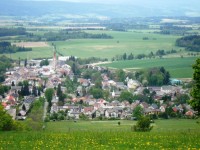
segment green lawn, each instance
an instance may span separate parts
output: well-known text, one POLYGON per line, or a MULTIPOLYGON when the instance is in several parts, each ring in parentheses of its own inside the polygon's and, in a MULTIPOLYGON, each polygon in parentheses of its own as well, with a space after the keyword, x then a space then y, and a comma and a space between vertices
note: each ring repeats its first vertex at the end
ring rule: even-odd
POLYGON ((0 150, 10 150, 8 149, 16 150, 20 149, 21 150, 33 149, 34 150, 65 150, 84 149, 100 150, 102 149, 107 150, 114 149, 119 150, 124 149, 128 150, 137 149, 153 150, 166 149, 193 149, 195 150, 200 148, 200 132, 199 127, 195 122, 195 120, 156 120, 153 131, 144 133, 142 132, 132 132, 130 129, 131 126, 137 122, 134 121, 124 121, 120 120, 121 124, 119 127, 117 124, 118 121, 77 121, 76 123, 72 121, 68 121, 52 122, 47 123, 46 131, 34 132, 0 132, 0 150))
POLYGON ((135 60, 125 61, 121 61, 115 62, 108 64, 104 64, 101 66, 105 66, 109 67, 122 69, 126 68, 131 70, 138 69, 146 69, 155 67, 159 67, 163 66, 166 70, 170 72, 171 76, 171 77, 178 78, 191 78, 193 73, 192 65, 195 63, 196 57, 188 57, 182 58, 178 57, 180 58, 172 58, 154 59, 135 60))

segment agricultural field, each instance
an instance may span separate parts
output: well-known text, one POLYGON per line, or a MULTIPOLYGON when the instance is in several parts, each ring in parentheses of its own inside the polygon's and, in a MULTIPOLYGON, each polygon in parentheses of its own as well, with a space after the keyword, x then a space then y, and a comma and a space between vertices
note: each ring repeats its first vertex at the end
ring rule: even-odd
POLYGON ((113 62, 109 64, 104 64, 101 66, 106 66, 108 67, 121 69, 132 70, 146 69, 155 67, 159 67, 163 66, 166 70, 170 72, 172 78, 191 78, 193 73, 192 65, 195 63, 196 57, 186 57, 182 58, 178 57, 179 58, 171 58, 153 59, 134 60, 121 61, 113 62))
POLYGON ((61 54, 66 55, 73 55, 79 57, 85 58, 93 56, 96 57, 107 58, 111 58, 117 55, 121 55, 126 52, 128 54, 133 53, 134 55, 141 54, 149 54, 151 51, 154 52, 160 49, 169 50, 175 49, 176 50, 180 50, 181 48, 175 46, 175 42, 178 37, 179 39, 179 36, 169 35, 163 35, 157 34, 150 32, 152 31, 148 32, 147 31, 143 32, 141 30, 132 32, 128 32, 106 31, 100 31, 97 30, 93 31, 88 31, 86 32, 93 33, 99 33, 97 34, 104 33, 113 36, 113 39, 78 39, 59 42, 53 42, 57 45, 57 49, 61 54), (143 40, 143 37, 147 37, 150 39, 148 40, 143 40))
MULTIPOLYGON (((67 56, 71 55, 83 58, 94 57, 98 57, 111 59, 113 57, 117 55, 121 55, 126 52, 128 54, 133 53, 134 55, 141 54, 149 54, 151 51, 154 52, 160 49, 166 50, 165 51, 174 49, 176 50, 180 50, 181 48, 175 46, 175 42, 178 37, 179 39, 179 36, 169 35, 165 35, 157 34, 153 33, 153 30, 141 30, 135 31, 135 30, 128 32, 122 32, 103 30, 90 30, 92 31, 87 31, 85 32, 92 33, 97 33, 98 34, 105 33, 109 35, 113 36, 113 39, 76 39, 64 41, 57 41, 52 43, 56 44, 57 50, 57 51, 63 55, 67 55, 67 56), (147 37, 150 39, 148 40, 143 40, 143 37, 147 37)), ((30 58, 38 58, 37 52, 39 48, 33 48, 32 52, 21 53, 12 54, 14 59, 18 59, 19 54, 22 58, 26 58, 29 53, 32 57, 30 58)), ((41 46, 40 49, 40 53, 41 53, 39 57, 49 57, 49 53, 52 53, 52 49, 51 47, 47 48, 46 46, 41 46)), ((35 34, 40 35, 44 34, 44 31, 27 31, 35 34)), ((49 42, 49 46, 51 44, 52 42, 49 42)))
POLYGON ((4 55, 8 57, 9 58, 11 58, 17 60, 20 58, 23 59, 29 58, 27 59, 42 58, 53 57, 53 48, 51 47, 35 47, 31 49, 33 50, 32 51, 22 52, 7 54, 2 54, 0 55, 4 55))
POLYGON ((29 48, 42 47, 49 47, 48 43, 44 42, 21 42, 19 43, 11 43, 14 45, 21 47, 29 48))
POLYGON ((130 130, 131 124, 134 124, 134 122, 128 121, 121 121, 121 126, 117 125, 118 121, 100 122, 95 123, 90 121, 66 122, 54 122, 48 123, 46 131, 38 132, 10 132, 0 133, 0 149, 3 150, 11 149, 14 150, 39 149, 46 150, 50 149, 54 150, 77 149, 119 149, 117 150, 126 149, 167 149, 200 149, 200 142, 199 144, 200 137, 199 126, 195 122, 195 120, 160 120, 155 122, 153 131, 145 133, 146 132, 133 132, 130 130), (63 128, 70 128, 74 127, 74 130, 66 130, 63 128), (63 130, 57 130, 57 128, 61 128, 62 125, 63 130), (109 130, 100 130, 106 128, 109 130), (115 128, 116 130, 112 129, 115 128))

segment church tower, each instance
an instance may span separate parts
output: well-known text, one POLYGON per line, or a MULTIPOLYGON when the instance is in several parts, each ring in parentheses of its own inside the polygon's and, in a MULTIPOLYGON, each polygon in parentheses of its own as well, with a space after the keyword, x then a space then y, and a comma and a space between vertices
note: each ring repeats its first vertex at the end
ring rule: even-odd
POLYGON ((54 48, 53 62, 53 67, 55 71, 56 69, 57 61, 56 52, 54 48))

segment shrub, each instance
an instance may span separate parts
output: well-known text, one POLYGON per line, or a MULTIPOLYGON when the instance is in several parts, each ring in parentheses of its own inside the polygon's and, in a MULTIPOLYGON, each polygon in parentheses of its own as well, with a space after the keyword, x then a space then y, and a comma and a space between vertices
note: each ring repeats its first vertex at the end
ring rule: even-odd
POLYGON ((146 132, 152 130, 153 126, 150 126, 151 122, 150 118, 148 117, 141 117, 138 121, 136 125, 134 125, 132 129, 133 131, 137 131, 146 132))

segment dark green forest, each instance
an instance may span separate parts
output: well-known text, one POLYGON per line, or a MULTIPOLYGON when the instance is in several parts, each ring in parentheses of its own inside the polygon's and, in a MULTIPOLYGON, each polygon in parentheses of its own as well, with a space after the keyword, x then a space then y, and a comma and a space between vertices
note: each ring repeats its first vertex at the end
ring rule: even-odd
POLYGON ((187 51, 188 50, 189 51, 200 52, 200 36, 198 35, 193 35, 191 36, 187 36, 180 38, 176 40, 176 45, 181 47, 185 47, 187 51))

